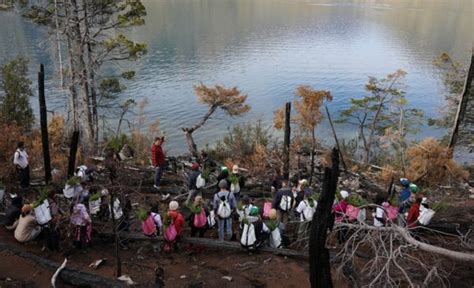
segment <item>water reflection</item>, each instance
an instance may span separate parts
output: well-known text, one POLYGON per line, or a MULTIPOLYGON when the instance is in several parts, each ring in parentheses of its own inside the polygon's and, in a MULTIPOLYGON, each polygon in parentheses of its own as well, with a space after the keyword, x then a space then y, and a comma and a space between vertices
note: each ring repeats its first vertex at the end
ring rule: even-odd
MULTIPOLYGON (((441 51, 447 51, 464 63, 468 61, 472 38, 472 11, 470 1, 379 1, 359 1, 217 0, 144 0, 148 13, 145 26, 134 28, 130 34, 132 38, 149 43, 149 52, 140 63, 133 64, 137 70, 137 81, 130 84, 123 97, 148 98, 151 103, 145 108, 151 123, 157 116, 169 136, 171 152, 181 151, 185 148, 182 134, 177 128, 197 121, 207 108, 197 105, 191 86, 199 82, 238 85, 248 96, 253 110, 242 119, 228 119, 219 114, 195 135, 200 145, 219 139, 231 124, 260 118, 269 124, 274 109, 293 97, 295 87, 300 84, 308 84, 318 88, 331 90, 335 97, 330 109, 334 113, 348 105, 348 98, 363 95, 363 87, 368 75, 382 76, 401 67, 409 73, 406 80, 409 101, 412 105, 424 108, 428 116, 433 116, 442 100, 441 89, 431 62, 441 51)), ((43 41, 45 33, 11 13, 1 13, 0 18, 0 63, 20 52, 32 58, 32 67, 41 61, 48 65, 46 71, 52 74, 55 62, 50 43, 43 41)), ((59 107, 64 104, 60 91, 52 87, 57 77, 50 76, 49 100, 59 107)), ((319 134, 323 139, 330 135, 326 125, 322 125, 319 134)), ((347 127, 338 127, 338 131, 349 133, 347 127)), ((434 130, 426 129, 423 134, 434 134, 434 130)))

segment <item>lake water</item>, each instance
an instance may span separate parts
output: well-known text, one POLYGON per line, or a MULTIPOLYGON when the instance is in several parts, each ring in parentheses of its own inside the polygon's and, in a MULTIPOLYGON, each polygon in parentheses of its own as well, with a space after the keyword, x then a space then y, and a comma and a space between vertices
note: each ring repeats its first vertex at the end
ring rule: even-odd
MULTIPOLYGON (((167 147, 170 154, 186 150, 184 138, 179 128, 197 122, 207 109, 198 103, 191 87, 201 81, 207 84, 219 83, 228 86, 238 86, 247 96, 252 109, 245 117, 231 119, 220 112, 195 134, 198 145, 212 143, 221 138, 231 125, 260 119, 267 125, 271 124, 273 111, 287 101, 293 99, 295 88, 302 83, 321 89, 330 90, 335 98, 328 106, 334 115, 348 106, 349 98, 364 95, 364 86, 369 75, 381 77, 400 68, 408 72, 405 83, 409 105, 423 109, 428 117, 437 115, 438 107, 443 104, 443 91, 438 72, 432 65, 432 60, 444 50, 464 65, 469 61, 472 44, 473 24, 472 0, 423 1, 409 0, 395 1, 333 0, 302 1, 276 0, 144 0, 147 9, 146 26, 132 28, 130 38, 148 43, 149 53, 133 66, 137 72, 136 81, 128 84, 122 98, 134 97, 138 101, 146 97, 150 101, 145 110, 149 123, 159 118, 169 141, 167 147)), ((45 30, 23 19, 13 12, 0 12, 0 65, 17 55, 25 55, 30 59, 32 80, 36 79, 37 66, 41 62, 46 65, 48 103, 50 110, 64 111, 66 95, 58 88, 57 63, 53 43, 45 30)), ((327 122, 322 122, 317 135, 330 144, 333 140, 327 122)), ((354 136, 351 127, 338 125, 337 130, 341 137, 354 136)), ((438 135, 444 132, 427 127, 419 136, 438 135)), ((33 98, 33 105, 37 108, 37 99, 33 98)), ((109 117, 108 121, 113 122, 115 117, 109 117)))

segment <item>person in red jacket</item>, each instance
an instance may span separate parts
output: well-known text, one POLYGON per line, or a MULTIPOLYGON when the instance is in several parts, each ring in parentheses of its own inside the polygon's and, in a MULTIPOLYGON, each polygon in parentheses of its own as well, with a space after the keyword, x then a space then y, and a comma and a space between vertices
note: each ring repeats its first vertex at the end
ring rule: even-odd
POLYGON ((421 196, 416 199, 416 203, 411 206, 408 212, 407 221, 408 227, 411 228, 415 228, 419 225, 417 225, 417 221, 419 217, 420 213, 420 207, 422 200, 421 196))
POLYGON ((152 145, 152 163, 155 168, 155 181, 154 188, 159 189, 164 167, 165 161, 165 155, 162 148, 162 144, 164 143, 164 136, 162 137, 156 137, 154 142, 152 145))
POLYGON ((169 204, 169 209, 167 213, 167 218, 170 223, 167 223, 169 229, 172 224, 177 232, 173 235, 168 235, 166 229, 164 233, 165 243, 164 248, 165 252, 170 252, 173 244, 175 250, 178 250, 177 242, 182 234, 184 225, 184 217, 179 210, 179 203, 176 201, 171 201, 169 204), (172 239, 168 238, 169 236, 173 237, 172 239))

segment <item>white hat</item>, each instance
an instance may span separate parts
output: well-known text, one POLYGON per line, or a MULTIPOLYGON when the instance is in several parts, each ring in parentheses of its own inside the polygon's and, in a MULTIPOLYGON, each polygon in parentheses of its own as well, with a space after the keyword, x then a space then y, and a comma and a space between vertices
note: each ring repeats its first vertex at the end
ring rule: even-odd
POLYGON ((169 204, 169 209, 173 211, 178 210, 179 206, 179 203, 176 201, 171 201, 169 204))
POLYGON ((340 196, 344 199, 345 199, 349 196, 349 192, 345 190, 341 190, 340 192, 340 196))
POLYGON ((232 173, 236 174, 237 173, 239 172, 239 166, 236 164, 235 164, 232 169, 232 173))
POLYGON ((305 179, 301 179, 299 182, 300 185, 307 185, 308 183, 309 182, 305 179))

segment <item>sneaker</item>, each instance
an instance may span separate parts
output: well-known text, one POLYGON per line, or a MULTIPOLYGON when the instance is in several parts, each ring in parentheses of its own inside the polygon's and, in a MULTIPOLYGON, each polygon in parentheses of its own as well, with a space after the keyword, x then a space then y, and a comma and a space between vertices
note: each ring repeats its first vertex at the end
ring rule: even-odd
POLYGON ((154 188, 158 190, 160 189, 160 187, 156 185, 153 185, 154 188))
POLYGON ((162 200, 167 200, 169 198, 170 194, 169 193, 165 195, 162 195, 162 200))

